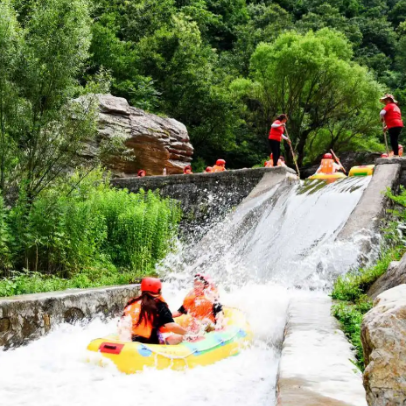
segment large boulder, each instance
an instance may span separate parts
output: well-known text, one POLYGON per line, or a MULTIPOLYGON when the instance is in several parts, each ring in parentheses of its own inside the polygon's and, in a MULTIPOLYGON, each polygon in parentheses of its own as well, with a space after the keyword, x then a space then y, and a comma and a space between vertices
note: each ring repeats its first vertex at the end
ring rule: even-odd
POLYGON ((401 261, 392 261, 389 266, 386 272, 380 277, 376 280, 370 288, 367 293, 370 297, 375 299, 376 297, 385 291, 402 284, 406 284, 406 256, 404 256, 401 261))
POLYGON ((367 395, 368 406, 406 406, 406 285, 404 284, 386 291, 378 296, 374 303, 374 307, 365 315, 362 325, 361 337, 363 346, 366 368, 364 374, 364 385, 367 395))
POLYGON ((117 152, 103 157, 102 161, 112 171, 115 176, 132 176, 142 169, 146 171, 148 175, 162 175, 165 167, 168 174, 177 174, 182 173, 185 166, 189 165, 192 160, 193 150, 186 127, 175 119, 161 117, 130 106, 126 99, 107 95, 97 95, 99 107, 98 124, 98 136, 95 141, 89 143, 82 154, 89 160, 100 156, 103 145, 103 140, 118 140, 124 147, 117 152))

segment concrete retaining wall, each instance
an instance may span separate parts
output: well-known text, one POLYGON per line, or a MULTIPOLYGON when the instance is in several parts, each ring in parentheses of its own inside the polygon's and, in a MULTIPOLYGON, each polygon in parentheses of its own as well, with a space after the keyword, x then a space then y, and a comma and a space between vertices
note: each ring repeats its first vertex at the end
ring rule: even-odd
POLYGON ((406 159, 378 159, 374 174, 369 184, 355 209, 351 214, 346 224, 336 239, 343 241, 344 240, 353 239, 357 236, 363 237, 363 249, 364 253, 369 252, 373 246, 379 247, 379 229, 382 225, 382 221, 386 216, 386 210, 391 202, 385 195, 387 188, 397 191, 399 185, 402 171, 402 166, 406 164, 406 159))
POLYGON ((304 294, 302 298, 295 298, 290 304, 288 312, 288 318, 279 369, 277 401, 277 406, 366 406, 365 392, 362 383, 362 375, 350 361, 355 359, 349 343, 340 329, 337 322, 330 313, 331 301, 329 297, 320 295, 304 294))
POLYGON ((47 333, 53 326, 65 322, 71 323, 80 320, 89 320, 98 315, 105 317, 117 316, 121 313, 126 302, 131 298, 137 295, 139 291, 139 285, 126 285, 113 287, 90 289, 78 289, 56 292, 16 296, 5 298, 0 298, 0 346, 8 347, 22 345, 47 333))
POLYGON ((278 178, 287 174, 296 174, 292 169, 280 167, 276 168, 265 168, 234 170, 217 173, 184 175, 158 176, 139 178, 130 178, 112 179, 112 185, 118 188, 125 188, 135 193, 141 189, 147 190, 159 190, 162 196, 179 200, 184 214, 181 224, 183 231, 189 231, 203 228, 214 220, 223 218, 230 208, 234 207, 241 203, 257 185, 265 175, 278 178))

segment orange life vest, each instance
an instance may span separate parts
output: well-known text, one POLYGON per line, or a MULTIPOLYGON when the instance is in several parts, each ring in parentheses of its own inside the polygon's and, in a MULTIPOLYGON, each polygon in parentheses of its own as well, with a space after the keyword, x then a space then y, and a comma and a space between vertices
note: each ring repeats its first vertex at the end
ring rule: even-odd
POLYGON ((218 165, 214 165, 212 168, 212 172, 220 172, 225 171, 225 167, 223 166, 218 165))
MULTIPOLYGON (((124 310, 123 316, 130 316, 132 323, 132 335, 140 336, 146 338, 150 338, 152 333, 154 321, 154 317, 144 318, 141 323, 138 324, 140 314, 141 310, 141 300, 138 300, 126 306, 124 310)), ((166 303, 164 299, 160 295, 160 297, 156 299, 166 303)))
POLYGON ((265 162, 264 166, 267 167, 273 167, 273 161, 272 159, 270 160, 265 162))
POLYGON ((321 163, 321 167, 320 172, 326 174, 335 174, 334 161, 333 159, 322 159, 321 163))
POLYGON ((193 289, 185 298, 183 302, 183 306, 186 311, 193 317, 199 320, 210 319, 215 324, 215 317, 213 311, 213 304, 215 303, 204 294, 196 296, 193 289))

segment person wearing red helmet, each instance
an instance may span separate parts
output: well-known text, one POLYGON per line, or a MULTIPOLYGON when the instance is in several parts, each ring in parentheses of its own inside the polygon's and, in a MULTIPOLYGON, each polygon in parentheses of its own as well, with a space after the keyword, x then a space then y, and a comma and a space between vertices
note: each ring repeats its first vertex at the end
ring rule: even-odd
POLYGON ((398 140, 402 130, 404 126, 401 115, 401 111, 393 95, 389 94, 386 94, 381 98, 379 100, 386 105, 380 112, 381 121, 385 123, 384 132, 388 131, 389 133, 392 150, 395 156, 399 156, 399 147, 398 140))
POLYGON ((192 174, 193 172, 192 173, 192 169, 191 165, 189 165, 185 167, 184 170, 184 174, 192 174))
POLYGON ((212 173, 213 172, 213 168, 210 166, 206 167, 206 168, 204 172, 205 173, 212 173))
POLYGON ((183 336, 187 333, 186 329, 174 322, 172 315, 165 301, 161 295, 162 284, 158 278, 147 277, 142 280, 141 285, 141 296, 130 300, 125 306, 122 318, 131 321, 131 339, 134 341, 149 344, 177 344, 183 341, 183 336), (173 333, 165 337, 161 330, 164 330, 173 333))
POLYGON ((138 177, 145 177, 146 175, 146 171, 141 169, 141 170, 138 171, 137 176, 138 177))
POLYGON ((187 314, 191 316, 193 320, 203 324, 211 329, 212 327, 221 323, 222 319, 223 310, 222 306, 219 302, 218 292, 210 278, 206 275, 198 273, 194 277, 194 284, 193 288, 186 296, 181 307, 177 311, 173 313, 173 317, 177 317, 183 314, 187 314))
MULTIPOLYGON (((264 165, 264 167, 273 167, 273 155, 271 152, 270 156, 270 160, 265 162, 264 165)), ((282 166, 286 167, 286 165, 284 157, 281 156, 278 161, 277 167, 282 166)))
POLYGON ((212 172, 221 172, 226 170, 225 166, 226 162, 224 159, 219 159, 215 162, 217 163, 212 167, 212 172))
POLYGON ((342 169, 340 165, 336 164, 331 153, 325 153, 323 157, 320 165, 316 172, 316 174, 322 173, 325 174, 333 174, 342 169))
POLYGON ((288 120, 287 114, 280 114, 272 124, 270 130, 268 139, 269 145, 270 150, 273 155, 273 166, 277 167, 281 151, 281 142, 284 138, 289 144, 290 142, 288 137, 284 135, 285 129, 285 125, 288 120))

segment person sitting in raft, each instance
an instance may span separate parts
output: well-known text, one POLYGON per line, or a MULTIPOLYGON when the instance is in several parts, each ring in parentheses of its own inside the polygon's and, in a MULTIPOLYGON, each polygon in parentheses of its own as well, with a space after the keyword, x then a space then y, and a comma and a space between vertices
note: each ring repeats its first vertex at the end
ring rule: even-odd
POLYGON ((144 170, 139 170, 137 174, 137 177, 145 177, 146 175, 146 171, 144 170))
POLYGON ((206 168, 204 172, 205 173, 212 173, 213 172, 213 168, 209 166, 207 167, 206 168))
POLYGON ((215 287, 208 276, 199 273, 194 276, 194 284, 193 288, 186 296, 181 307, 171 315, 174 317, 178 317, 184 314, 188 314, 195 320, 205 325, 206 328, 212 329, 215 325, 219 326, 222 322, 223 310, 222 306, 219 302, 218 293, 215 287))
MULTIPOLYGON (((273 167, 273 155, 271 152, 270 156, 270 160, 265 162, 264 165, 264 167, 273 167)), ((286 167, 286 165, 284 157, 281 156, 278 160, 277 167, 282 166, 286 167)))
POLYGON ((182 342, 187 330, 174 322, 172 315, 165 301, 161 295, 162 284, 158 278, 147 277, 142 280, 141 285, 141 295, 129 301, 125 306, 122 318, 130 318, 132 328, 131 332, 133 341, 149 344, 161 344, 174 345, 182 342), (161 331, 165 330, 165 334, 161 331))
POLYGON ((193 172, 192 173, 192 169, 191 165, 189 165, 185 167, 184 170, 184 174, 192 174, 193 172))
POLYGON ((226 170, 225 166, 226 162, 224 159, 218 159, 212 169, 212 172, 221 172, 226 170))
POLYGON ((331 153, 326 153, 324 155, 320 165, 316 172, 316 174, 321 174, 319 173, 328 174, 333 174, 337 172, 343 168, 335 162, 331 153))

